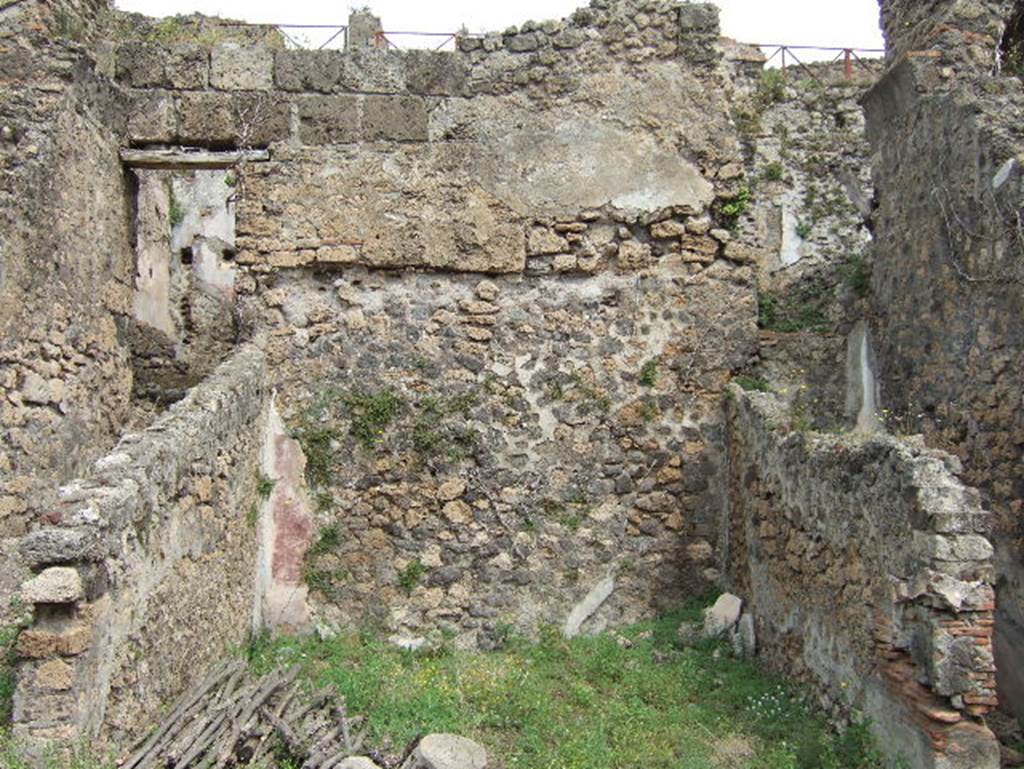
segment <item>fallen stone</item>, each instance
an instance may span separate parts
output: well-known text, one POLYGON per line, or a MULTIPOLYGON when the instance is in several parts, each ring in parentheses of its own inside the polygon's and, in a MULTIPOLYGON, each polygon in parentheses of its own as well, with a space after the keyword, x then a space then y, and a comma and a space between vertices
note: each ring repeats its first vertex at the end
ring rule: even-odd
POLYGON ((706 637, 715 638, 723 635, 736 625, 740 618, 742 606, 742 599, 729 593, 725 593, 718 598, 713 606, 705 610, 704 617, 704 633, 706 637))
POLYGON ((397 647, 410 651, 415 651, 424 647, 427 641, 422 637, 409 637, 397 635, 393 635, 388 638, 388 642, 397 647))
POLYGON ((481 745, 468 739, 452 734, 431 734, 422 739, 413 754, 412 769, 486 769, 488 761, 486 751, 481 745))
POLYGON ((336 765, 337 769, 380 769, 379 765, 369 758, 364 756, 348 757, 340 763, 336 765))
POLYGON ((22 598, 26 603, 35 604, 55 603, 59 604, 76 602, 84 596, 82 581, 78 571, 69 567, 53 567, 45 570, 37 576, 25 582, 22 586, 22 598))

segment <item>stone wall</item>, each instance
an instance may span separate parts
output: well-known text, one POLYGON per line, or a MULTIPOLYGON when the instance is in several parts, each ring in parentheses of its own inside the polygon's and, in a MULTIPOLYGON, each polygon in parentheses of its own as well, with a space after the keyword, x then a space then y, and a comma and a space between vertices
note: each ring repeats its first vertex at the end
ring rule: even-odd
POLYGON ((131 102, 130 141, 135 145, 194 143, 212 149, 269 147, 270 160, 237 168, 235 290, 242 327, 270 335, 269 359, 282 417, 305 451, 321 542, 304 568, 313 599, 312 620, 332 625, 379 623, 402 638, 455 634, 464 645, 488 645, 511 626, 532 633, 542 621, 562 624, 594 587, 614 586, 586 629, 645 616, 713 585, 720 571, 713 550, 721 508, 720 389, 754 352, 756 308, 751 246, 734 241, 720 208, 742 191, 744 170, 738 137, 731 124, 713 9, 702 5, 623 2, 582 9, 569 19, 460 41, 457 53, 361 50, 313 52, 129 43, 114 49, 112 70, 131 102))
POLYGON ((124 435, 112 453, 99 460, 87 477, 61 487, 59 503, 47 514, 48 525, 34 531, 21 542, 22 555, 37 574, 23 585, 23 599, 34 606, 34 624, 20 635, 17 648, 20 658, 15 706, 16 733, 30 745, 100 738, 118 744, 148 726, 159 708, 194 683, 208 665, 246 638, 256 611, 257 530, 264 484, 258 471, 268 412, 268 392, 263 352, 247 345, 145 431, 124 435))
POLYGON ((990 519, 976 493, 957 481, 955 458, 883 436, 868 439, 789 430, 784 403, 774 395, 745 393, 734 385, 729 390, 729 435, 730 519, 728 546, 729 579, 756 618, 759 653, 771 666, 806 683, 825 706, 845 715, 855 710, 870 720, 882 748, 893 758, 902 754, 910 766, 979 769, 999 766, 999 747, 982 719, 996 705, 992 637, 994 600, 990 543, 985 537, 990 519))
POLYGON ((116 319, 128 309, 132 268, 129 220, 130 200, 118 160, 115 130, 119 121, 115 88, 95 74, 83 42, 91 38, 101 3, 47 3, 27 1, 0 8, 0 203, 0 357, 0 540, 7 565, 0 577, 0 623, 6 621, 9 592, 22 578, 11 549, 15 540, 48 505, 56 484, 73 478, 112 445, 128 417, 131 381, 126 348, 118 334, 116 319))
MULTIPOLYGON (((872 327, 877 343, 883 406, 894 414, 890 424, 903 431, 923 432, 929 443, 957 455, 965 465, 965 480, 980 489, 994 516, 998 606, 995 644, 1002 700, 1024 714, 1024 672, 1018 662, 1024 652, 1024 487, 1020 470, 1024 441, 1024 416, 1020 407, 1024 374, 1024 328, 1021 283, 1024 278, 1024 245, 1020 233, 1020 209, 1024 195, 1019 162, 1024 140, 1021 120, 1024 92, 1018 78, 996 76, 996 51, 1006 3, 939 3, 934 17, 939 23, 927 49, 896 64, 865 99, 870 137, 875 150, 874 173, 881 203, 876 217, 877 255, 873 282, 872 327), (943 8, 961 20, 942 25, 943 8)), ((886 10, 890 30, 902 24, 907 8, 894 5, 886 10)), ((909 45, 890 31, 892 45, 909 45)))

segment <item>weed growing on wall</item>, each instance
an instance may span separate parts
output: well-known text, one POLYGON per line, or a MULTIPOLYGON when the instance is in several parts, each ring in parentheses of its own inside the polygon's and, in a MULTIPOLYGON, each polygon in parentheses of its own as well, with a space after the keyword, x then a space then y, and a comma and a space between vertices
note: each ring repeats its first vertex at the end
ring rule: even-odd
POLYGON ((276 484, 276 482, 260 472, 261 473, 257 473, 257 493, 261 499, 268 500, 270 497, 276 484))
POLYGON ((770 386, 766 380, 752 376, 742 375, 735 378, 734 380, 743 390, 748 391, 762 392, 764 393, 771 392, 770 386))
POLYGON ((320 528, 315 539, 306 553, 303 565, 303 579, 311 591, 318 591, 329 597, 333 597, 348 578, 348 572, 337 563, 337 559, 331 559, 337 552, 342 542, 341 530, 335 523, 320 528))
POLYGON ((859 298, 863 299, 868 297, 871 292, 872 265, 863 255, 857 254, 849 257, 840 265, 839 272, 844 284, 859 298))
POLYGON ((758 321, 760 327, 766 330, 788 333, 803 331, 824 332, 828 326, 828 319, 825 313, 825 296, 807 297, 774 294, 769 292, 763 292, 759 298, 758 321))
POLYGON ((659 362, 657 358, 647 361, 641 368, 638 379, 640 384, 645 387, 652 387, 656 386, 658 379, 658 372, 659 362))
POLYGON ((399 585, 407 594, 411 594, 415 587, 419 585, 427 570, 419 559, 415 559, 399 572, 398 579, 399 585))
POLYGON ((168 213, 169 223, 172 228, 178 226, 183 222, 185 215, 184 209, 175 196, 172 188, 169 194, 169 206, 168 213))
POLYGON ((722 204, 719 209, 720 217, 725 227, 731 230, 735 230, 738 225, 740 218, 748 211, 753 199, 753 194, 751 188, 745 185, 738 192, 735 198, 722 204))

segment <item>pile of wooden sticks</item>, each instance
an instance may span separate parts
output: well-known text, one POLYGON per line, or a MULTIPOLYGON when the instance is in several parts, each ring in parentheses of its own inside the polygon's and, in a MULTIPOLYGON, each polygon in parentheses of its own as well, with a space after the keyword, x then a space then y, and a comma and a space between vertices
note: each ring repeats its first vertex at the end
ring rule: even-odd
POLYGON ((164 722, 132 750, 131 755, 119 764, 122 769, 223 769, 270 766, 269 759, 278 755, 287 755, 294 765, 307 769, 331 769, 362 750, 367 728, 364 718, 349 716, 343 699, 331 689, 323 689, 311 695, 295 680, 299 669, 277 670, 261 678, 254 678, 243 661, 236 660, 218 666, 199 684, 180 698, 164 722))

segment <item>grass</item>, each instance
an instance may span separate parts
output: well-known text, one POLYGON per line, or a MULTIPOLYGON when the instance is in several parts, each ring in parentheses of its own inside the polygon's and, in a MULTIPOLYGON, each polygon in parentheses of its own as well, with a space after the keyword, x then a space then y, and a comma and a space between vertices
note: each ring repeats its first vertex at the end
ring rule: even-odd
POLYGON ((757 769, 878 769, 883 766, 862 727, 838 736, 781 681, 758 671, 750 662, 732 657, 724 647, 711 643, 680 649, 674 639, 679 621, 697 619, 700 607, 693 606, 660 619, 631 627, 620 634, 632 644, 627 649, 614 634, 565 640, 555 628, 544 629, 537 644, 516 637, 508 624, 502 626, 503 649, 490 653, 457 652, 445 646, 418 652, 404 651, 364 634, 345 635, 326 641, 294 639, 262 643, 249 657, 256 668, 264 671, 280 664, 299 664, 312 686, 331 685, 345 695, 350 711, 369 716, 370 743, 399 749, 419 734, 451 731, 478 740, 509 769, 591 769, 605 766, 620 769, 715 769, 737 765, 757 769), (729 762, 739 745, 743 762, 729 762))
MULTIPOLYGON (((446 644, 418 651, 401 650, 368 631, 319 640, 313 637, 273 640, 265 635, 255 637, 244 653, 256 672, 266 672, 279 665, 299 665, 302 677, 313 687, 331 686, 345 696, 349 711, 369 717, 368 744, 398 751, 419 734, 450 731, 480 741, 506 769, 730 769, 881 769, 884 765, 863 727, 854 727, 841 736, 829 730, 824 718, 804 704, 784 682, 731 655, 726 646, 710 641, 682 649, 675 640, 678 623, 699 619, 701 604, 695 601, 678 612, 610 634, 566 640, 555 628, 544 628, 535 644, 516 636, 510 624, 501 622, 497 630, 504 647, 492 653, 458 652, 446 644)), ((7 736, 0 730, 0 764, 7 769, 28 769, 7 736)), ((91 760, 85 754, 71 762, 51 763, 46 769, 107 769, 113 765, 91 760)))

